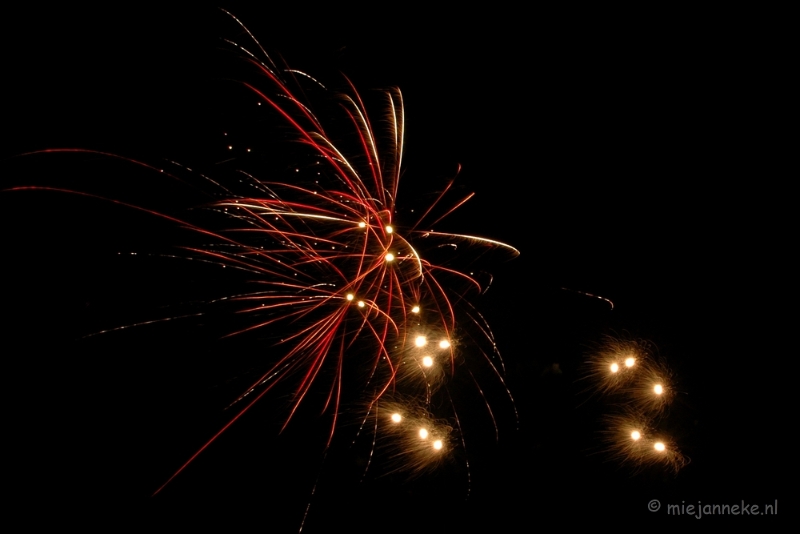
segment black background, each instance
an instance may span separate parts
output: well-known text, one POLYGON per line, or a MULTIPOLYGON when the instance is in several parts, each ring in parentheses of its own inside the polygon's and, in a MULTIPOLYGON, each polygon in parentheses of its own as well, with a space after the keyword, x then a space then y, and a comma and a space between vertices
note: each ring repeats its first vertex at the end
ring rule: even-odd
MULTIPOLYGON (((494 287, 477 302, 494 327, 519 415, 519 429, 501 398, 499 443, 483 435, 467 437, 471 482, 459 466, 409 483, 395 476, 358 482, 362 461, 346 447, 334 448, 323 463, 318 421, 299 423, 278 439, 276 416, 267 405, 247 415, 156 498, 150 494, 225 422, 226 388, 263 355, 245 340, 220 340, 227 327, 224 316, 171 322, 82 338, 99 330, 197 310, 191 305, 224 286, 215 271, 128 253, 165 250, 183 235, 171 225, 131 209, 71 194, 36 191, 2 191, 7 405, 17 498, 51 507, 81 499, 68 513, 75 521, 106 521, 97 509, 118 506, 133 515, 112 514, 113 522, 145 519, 203 523, 217 518, 281 531, 297 529, 309 500, 308 531, 401 529, 454 531, 477 524, 501 528, 532 528, 582 518, 602 523, 654 521, 677 526, 697 520, 646 511, 651 498, 667 503, 765 504, 780 500, 779 518, 794 513, 783 488, 791 407, 778 377, 788 375, 794 353, 789 333, 797 305, 790 289, 791 216, 787 173, 778 164, 788 144, 780 135, 783 86, 781 31, 769 31, 770 21, 701 13, 521 12, 384 13, 298 10, 294 13, 228 5, 268 50, 319 79, 339 83, 341 70, 362 90, 399 86, 405 96, 407 127, 406 176, 410 191, 435 190, 462 165, 458 187, 478 194, 450 220, 451 227, 511 243, 523 252, 517 260, 496 266, 494 287), (690 464, 676 476, 649 471, 637 474, 607 458, 596 436, 604 401, 588 396, 579 378, 581 362, 605 334, 650 339, 677 375, 681 392, 669 418, 690 464), (564 287, 610 298, 616 306, 572 292, 564 287)), ((170 180, 111 158, 86 154, 18 155, 51 148, 83 148, 130 157, 160 167, 166 159, 214 173, 236 106, 222 38, 246 41, 234 23, 216 8, 148 9, 137 7, 17 9, 4 17, 3 187, 48 186, 96 194, 171 213, 203 201, 170 180)))

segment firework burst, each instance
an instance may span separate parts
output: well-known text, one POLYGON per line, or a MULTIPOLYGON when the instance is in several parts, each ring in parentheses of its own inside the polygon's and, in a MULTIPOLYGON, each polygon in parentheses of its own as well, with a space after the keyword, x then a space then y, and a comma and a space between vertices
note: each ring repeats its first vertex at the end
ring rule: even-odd
MULTIPOLYGON (((236 421, 269 393, 285 399, 282 431, 308 406, 330 420, 323 449, 329 447, 345 421, 355 422, 356 436, 372 444, 366 469, 419 473, 435 466, 464 443, 460 417, 449 386, 460 375, 483 400, 490 419, 495 417, 475 377, 488 375, 512 398, 504 383, 502 364, 489 325, 467 299, 486 290, 490 277, 472 268, 479 256, 515 257, 518 250, 501 242, 475 236, 436 231, 437 224, 473 196, 452 198, 452 180, 413 218, 398 208, 405 133, 403 96, 396 88, 365 99, 347 80, 345 92, 334 92, 304 72, 279 66, 235 18, 250 40, 248 45, 227 41, 252 68, 254 80, 241 82, 255 106, 273 121, 290 164, 288 175, 272 181, 240 169, 233 180, 221 182, 180 167, 162 174, 185 181, 201 181, 216 199, 187 217, 168 215, 162 211, 83 192, 76 194, 100 198, 143 212, 182 227, 195 236, 175 257, 196 260, 245 275, 245 286, 240 291, 213 299, 206 304, 222 306, 236 317, 238 326, 225 335, 275 340, 281 355, 261 362, 261 371, 230 403, 231 418, 154 492, 158 493, 236 421), (384 111, 376 118, 368 109, 367 100, 384 111), (387 457, 386 468, 378 467, 376 456, 387 457)), ((105 153, 151 171, 164 171, 137 161, 105 153)), ((47 151, 93 153, 87 150, 47 151)), ((124 325, 97 334, 134 326, 124 325)))
POLYGON ((605 341, 591 356, 587 364, 587 379, 592 384, 592 388, 609 401, 610 411, 604 418, 604 440, 612 456, 638 469, 649 466, 659 466, 677 473, 688 461, 681 453, 674 441, 663 429, 668 408, 675 395, 675 382, 672 373, 665 363, 655 355, 651 344, 643 341, 607 337, 605 341))

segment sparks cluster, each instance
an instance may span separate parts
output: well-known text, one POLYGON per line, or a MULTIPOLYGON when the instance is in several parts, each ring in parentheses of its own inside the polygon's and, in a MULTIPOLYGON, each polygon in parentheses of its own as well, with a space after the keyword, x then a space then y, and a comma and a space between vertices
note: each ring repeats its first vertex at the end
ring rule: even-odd
POLYGON ((379 432, 385 437, 391 459, 389 469, 403 470, 416 474, 437 466, 446 461, 453 446, 452 439, 453 427, 445 420, 436 418, 425 408, 426 404, 411 398, 381 403, 376 411, 379 432))
POLYGON ((659 465, 676 471, 685 465, 686 461, 676 444, 662 428, 670 405, 675 395, 675 385, 671 371, 656 357, 645 342, 608 338, 599 350, 592 354, 588 364, 589 371, 588 376, 597 392, 606 400, 609 412, 604 419, 605 428, 603 433, 609 449, 615 457, 638 468, 650 465, 659 465))

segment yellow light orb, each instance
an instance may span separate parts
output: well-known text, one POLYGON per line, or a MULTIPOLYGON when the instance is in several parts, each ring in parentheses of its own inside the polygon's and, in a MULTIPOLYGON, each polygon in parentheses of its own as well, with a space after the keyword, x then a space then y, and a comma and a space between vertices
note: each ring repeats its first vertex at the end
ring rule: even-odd
POLYGON ((421 347, 426 345, 427 341, 425 337, 421 335, 415 338, 415 344, 417 347, 421 347))
POLYGON ((361 308, 365 307, 365 303, 362 299, 362 301, 358 301, 357 305, 361 308))
POLYGON ((627 357, 625 361, 625 365, 629 368, 634 366, 635 362, 635 359, 632 357, 627 357))
POLYGON ((364 228, 366 227, 366 223, 364 221, 360 221, 362 222, 359 222, 358 226, 360 227, 358 228, 364 228))
POLYGON ((423 428, 419 430, 419 435, 421 439, 427 439, 427 438, 429 434, 427 430, 428 429, 423 428))
POLYGON ((654 445, 654 449, 659 452, 661 452, 665 451, 666 448, 664 443, 662 442, 656 442, 654 445))
POLYGON ((393 227, 391 226, 387 226, 385 227, 386 233, 390 234, 393 233, 393 227))
POLYGON ((631 438, 636 441, 637 439, 638 441, 641 437, 641 436, 640 432, 636 431, 633 431, 631 434, 631 438))
POLYGON ((440 440, 435 440, 433 443, 433 448, 436 450, 441 450, 443 446, 443 442, 440 440))
POLYGON ((411 312, 417 314, 415 313, 419 313, 420 309, 420 307, 415 305, 415 306, 412 307, 411 312))
POLYGON ((653 389, 655 393, 655 394, 660 395, 662 394, 664 390, 662 385, 660 384, 656 384, 653 389))
POLYGON ((401 422, 402 418, 402 417, 399 413, 395 413, 391 415, 391 419, 394 423, 398 423, 401 422))
POLYGON ((433 358, 429 356, 425 356, 422 360, 423 366, 427 367, 431 367, 433 364, 433 358))
POLYGON ((450 346, 450 344, 449 340, 444 339, 439 342, 439 347, 443 349, 449 348, 450 346))
POLYGON ((346 299, 349 301, 352 301, 354 299, 354 295, 351 293, 350 293, 346 295, 346 299))
POLYGON ((619 365, 616 363, 612 363, 610 367, 611 372, 614 373, 618 372, 619 368, 619 365))
POLYGON ((392 262, 395 258, 395 256, 391 253, 387 253, 385 257, 385 260, 388 262, 392 262))

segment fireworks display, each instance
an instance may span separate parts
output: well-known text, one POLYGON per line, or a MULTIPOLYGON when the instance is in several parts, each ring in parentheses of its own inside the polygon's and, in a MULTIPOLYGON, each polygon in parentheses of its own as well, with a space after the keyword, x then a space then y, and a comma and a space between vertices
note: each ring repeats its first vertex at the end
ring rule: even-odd
POLYGON ((507 25, 509 16, 464 25, 443 19, 424 31, 415 23, 393 34, 390 24, 356 25, 341 13, 310 25, 319 12, 287 18, 233 6, 233 16, 207 9, 196 22, 182 10, 135 14, 120 10, 95 28, 87 8, 25 15, 7 47, 12 109, 29 110, 7 119, 2 193, 8 271, 4 288, 11 313, 3 325, 12 394, 14 456, 30 468, 16 486, 42 503, 85 486, 95 502, 108 498, 184 518, 255 516, 276 531, 379 530, 387 525, 424 532, 468 530, 484 519, 496 529, 543 528, 545 516, 664 520, 647 503, 775 498, 781 456, 762 440, 781 403, 767 368, 750 365, 755 356, 784 354, 757 298, 768 278, 742 267, 754 256, 766 267, 781 246, 754 245, 792 225, 775 222, 759 233, 754 189, 735 202, 714 180, 725 157, 710 139, 725 138, 727 114, 708 111, 733 84, 717 84, 699 46, 667 50, 637 38, 616 45, 589 20, 532 43, 528 25, 492 43, 474 37, 507 25), (366 27, 381 28, 382 39, 372 40, 366 27))

